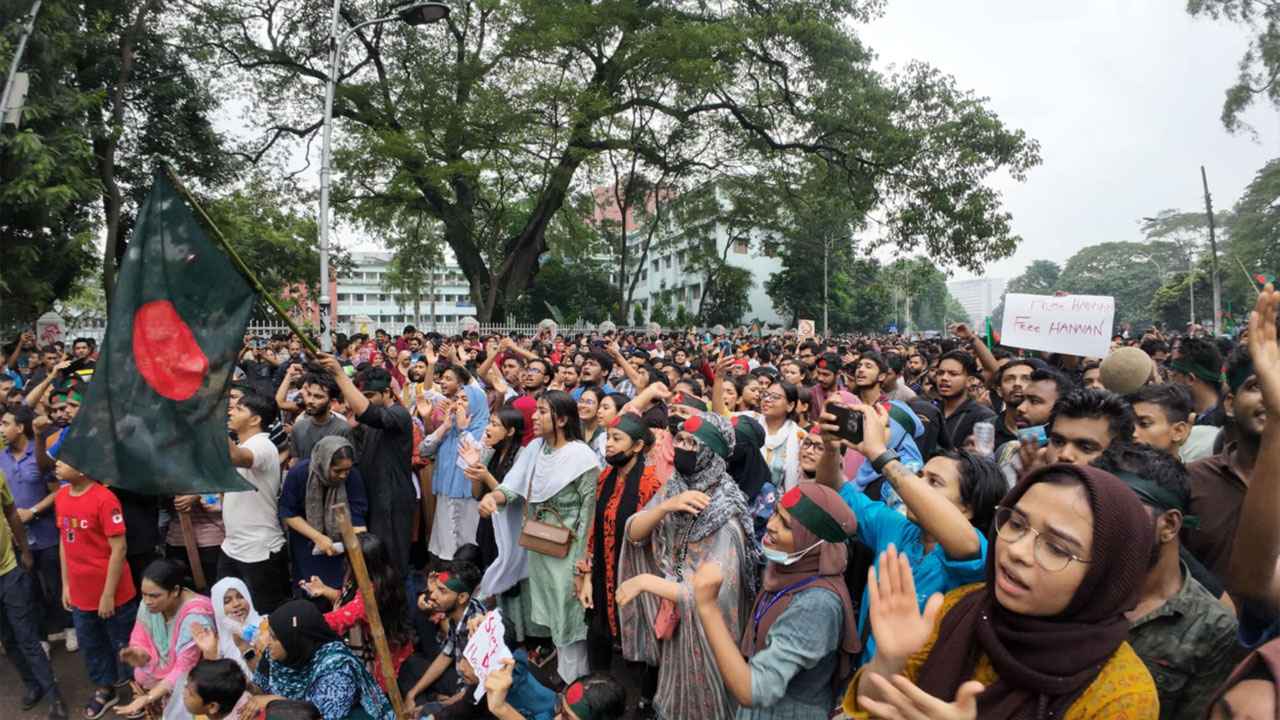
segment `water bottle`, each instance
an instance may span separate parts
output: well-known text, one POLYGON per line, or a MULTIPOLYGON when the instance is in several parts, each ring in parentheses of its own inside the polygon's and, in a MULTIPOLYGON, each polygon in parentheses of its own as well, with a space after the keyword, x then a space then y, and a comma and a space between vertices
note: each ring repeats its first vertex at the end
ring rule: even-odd
POLYGON ((242 638, 247 645, 252 645, 259 631, 259 627, 254 624, 246 624, 242 631, 242 638))
MULTIPOLYGON (((891 484, 886 481, 881 485, 881 499, 886 506, 904 516, 908 513, 904 502, 891 484)), ((903 463, 905 467, 913 473, 919 475, 924 465, 918 461, 912 460, 903 463)))
POLYGON ((993 424, 989 422, 981 422, 973 425, 973 430, 974 444, 976 452, 981 455, 989 458, 994 455, 995 428, 993 424))

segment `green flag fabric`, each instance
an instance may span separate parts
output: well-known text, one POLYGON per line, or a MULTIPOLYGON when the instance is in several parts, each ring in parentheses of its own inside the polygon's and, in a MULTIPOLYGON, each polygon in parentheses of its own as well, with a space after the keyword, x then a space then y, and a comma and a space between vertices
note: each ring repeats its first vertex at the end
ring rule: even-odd
POLYGON ((225 254, 210 241, 187 204, 167 178, 157 172, 121 266, 96 369, 81 408, 58 452, 58 458, 105 484, 144 494, 210 493, 253 489, 230 464, 227 435, 227 391, 256 295, 225 254))

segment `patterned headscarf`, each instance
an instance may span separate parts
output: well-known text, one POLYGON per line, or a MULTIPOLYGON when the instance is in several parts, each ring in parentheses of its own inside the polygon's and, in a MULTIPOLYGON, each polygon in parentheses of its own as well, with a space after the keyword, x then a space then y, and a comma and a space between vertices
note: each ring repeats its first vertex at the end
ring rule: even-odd
MULTIPOLYGON (((676 526, 676 537, 681 537, 688 526, 688 542, 694 542, 710 536, 726 523, 736 519, 742 530, 748 554, 748 566, 755 568, 762 564, 761 554, 754 536, 754 525, 745 495, 729 474, 724 459, 704 443, 698 440, 695 469, 692 476, 686 477, 675 471, 662 489, 662 500, 677 496, 688 490, 703 492, 710 497, 710 504, 695 516, 682 513, 667 516, 676 526)), ((694 417, 701 418, 703 424, 717 429, 731 452, 735 441, 733 429, 726 419, 716 414, 695 412, 694 417)), ((750 584, 753 593, 756 583, 753 573, 750 584)))

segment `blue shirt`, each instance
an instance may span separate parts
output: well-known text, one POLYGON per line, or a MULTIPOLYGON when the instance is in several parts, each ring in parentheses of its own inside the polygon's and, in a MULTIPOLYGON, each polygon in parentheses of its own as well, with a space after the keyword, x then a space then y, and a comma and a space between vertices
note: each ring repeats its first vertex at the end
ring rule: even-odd
MULTIPOLYGON (((278 507, 278 515, 287 532, 294 579, 310 578, 314 574, 331 587, 339 588, 343 586, 347 563, 345 555, 329 556, 311 554, 315 543, 283 522, 290 517, 306 517, 305 501, 310 460, 303 460, 290 469, 285 477, 278 507)), ((348 474, 345 486, 352 525, 356 527, 366 526, 368 505, 366 486, 358 469, 353 467, 348 474)))
MULTIPOLYGON (((919 607, 923 609, 930 596, 935 593, 945 593, 958 587, 985 580, 985 560, 988 549, 987 538, 975 529, 980 545, 979 554, 972 559, 956 560, 948 558, 940 544, 935 543, 933 550, 926 554, 922 539, 924 530, 882 502, 871 500, 852 482, 848 482, 840 489, 840 495, 854 512, 858 525, 857 531, 858 539, 874 551, 876 568, 878 573, 879 556, 891 543, 908 558, 912 568, 919 607)), ((874 657, 875 637, 866 632, 869 604, 868 594, 865 588, 859 610, 859 634, 867 636, 861 662, 866 663, 874 657)))
MULTIPOLYGON (((581 385, 573 389, 570 394, 575 401, 579 400, 586 387, 581 385)), ((612 394, 619 391, 606 381, 600 388, 603 394, 612 394)))
MULTIPOLYGON (((49 495, 48 479, 38 468, 34 452, 34 443, 29 441, 24 452, 15 457, 10 448, 0 449, 0 471, 6 479, 18 508, 29 509, 49 495)), ((52 508, 44 516, 27 524, 26 529, 29 545, 32 550, 40 550, 57 545, 58 535, 52 508)))

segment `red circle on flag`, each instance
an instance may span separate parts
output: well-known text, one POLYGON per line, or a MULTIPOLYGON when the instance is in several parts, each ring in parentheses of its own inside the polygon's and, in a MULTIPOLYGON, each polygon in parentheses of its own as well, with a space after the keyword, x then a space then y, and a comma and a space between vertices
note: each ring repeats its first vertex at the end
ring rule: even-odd
POLYGON ((209 368, 209 361, 196 341, 190 328, 180 316, 171 302, 166 300, 158 300, 144 304, 134 314, 132 345, 135 364, 147 384, 162 397, 177 401, 186 400, 195 394, 202 385, 209 368))

